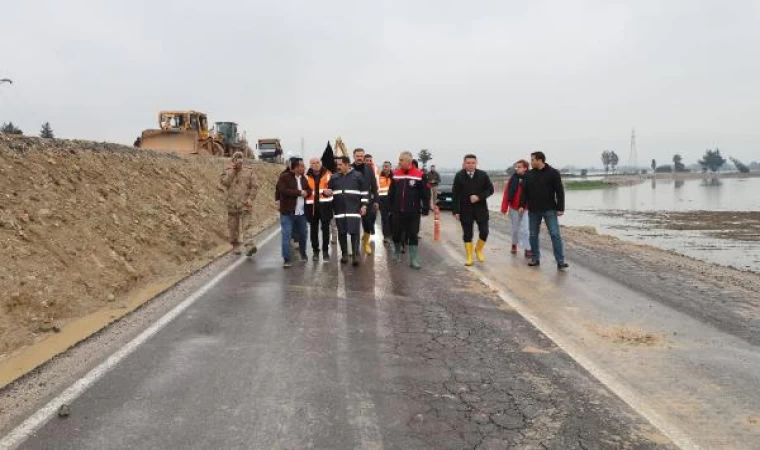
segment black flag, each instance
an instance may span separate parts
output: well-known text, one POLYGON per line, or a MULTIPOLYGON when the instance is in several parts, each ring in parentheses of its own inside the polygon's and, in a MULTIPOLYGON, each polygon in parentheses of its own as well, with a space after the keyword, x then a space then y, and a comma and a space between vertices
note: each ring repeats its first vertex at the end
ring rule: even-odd
POLYGON ((328 142, 321 159, 323 167, 324 167, 333 173, 337 172, 337 168, 336 166, 334 153, 331 145, 329 141, 328 142))

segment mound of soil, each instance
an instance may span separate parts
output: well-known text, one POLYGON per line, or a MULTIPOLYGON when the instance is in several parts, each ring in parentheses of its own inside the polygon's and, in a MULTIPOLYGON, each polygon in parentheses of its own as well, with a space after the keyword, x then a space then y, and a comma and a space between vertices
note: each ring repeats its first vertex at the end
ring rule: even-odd
MULTIPOLYGON (((220 176, 227 161, 223 159, 186 158, 107 143, 56 140, 0 135, 0 295, 0 357, 55 331, 69 320, 81 317, 120 300, 132 290, 149 282, 189 272, 201 262, 217 257, 227 246, 226 215, 220 176)), ((277 209, 273 199, 274 184, 282 167, 252 161, 256 168, 261 188, 254 209, 254 227, 263 228, 275 221, 277 209)))

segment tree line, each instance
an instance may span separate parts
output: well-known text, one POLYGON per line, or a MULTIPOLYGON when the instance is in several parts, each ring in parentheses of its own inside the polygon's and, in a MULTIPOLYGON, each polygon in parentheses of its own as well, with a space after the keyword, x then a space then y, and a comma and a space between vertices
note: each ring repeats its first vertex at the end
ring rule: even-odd
MULTIPOLYGON (((24 134, 22 130, 11 122, 1 124, 3 125, 0 128, 0 133, 5 134, 18 135, 22 135, 24 134)), ((44 138, 50 139, 55 138, 54 132, 49 122, 42 123, 41 129, 39 133, 39 137, 44 138)))
MULTIPOLYGON (((717 148, 713 149, 707 149, 701 159, 696 162, 701 166, 703 172, 717 172, 729 161, 721 155, 720 149, 717 148)), ((651 169, 656 173, 691 172, 683 162, 683 158, 681 154, 675 154, 672 158, 673 164, 658 165, 656 160, 652 158, 651 165, 651 169)), ((611 169, 614 174, 619 163, 619 157, 614 151, 604 150, 601 155, 601 160, 606 174, 611 169)), ((732 156, 728 158, 740 173, 749 173, 752 169, 757 170, 760 164, 754 163, 747 165, 732 156)))

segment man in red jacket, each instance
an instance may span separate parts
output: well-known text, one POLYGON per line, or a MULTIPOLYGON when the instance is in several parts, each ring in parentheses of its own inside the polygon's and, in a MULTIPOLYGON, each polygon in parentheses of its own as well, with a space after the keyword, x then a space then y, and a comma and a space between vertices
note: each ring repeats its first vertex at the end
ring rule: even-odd
POLYGON ((522 159, 515 163, 514 168, 515 172, 508 181, 505 188, 501 208, 501 213, 506 215, 508 211, 511 224, 512 238, 511 253, 516 255, 518 246, 524 250, 525 258, 531 258, 532 254, 529 241, 529 225, 528 216, 520 213, 520 203, 523 193, 523 184, 529 165, 526 160, 522 159))
POLYGON ((394 243, 393 260, 399 261, 404 235, 408 241, 410 260, 410 267, 417 270, 421 268, 418 252, 418 237, 420 228, 421 216, 429 214, 430 202, 430 189, 425 180, 423 172, 412 166, 413 155, 406 150, 399 157, 399 167, 394 173, 388 196, 392 213, 391 217, 394 243))

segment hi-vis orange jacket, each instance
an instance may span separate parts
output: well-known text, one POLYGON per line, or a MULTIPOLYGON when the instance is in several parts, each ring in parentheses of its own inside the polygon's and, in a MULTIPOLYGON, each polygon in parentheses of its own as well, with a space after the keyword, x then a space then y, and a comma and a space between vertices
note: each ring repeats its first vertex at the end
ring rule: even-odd
POLYGON ((378 176, 378 194, 382 201, 382 197, 387 197, 389 192, 392 181, 393 181, 392 172, 386 176, 381 173, 378 176))
POLYGON ((305 200, 306 213, 309 218, 313 217, 315 204, 319 208, 318 210, 322 218, 328 219, 332 217, 333 211, 332 205, 333 197, 328 197, 324 196, 323 191, 328 188, 328 184, 332 175, 329 170, 324 168, 317 174, 310 168, 306 175, 306 179, 311 193, 305 200))

